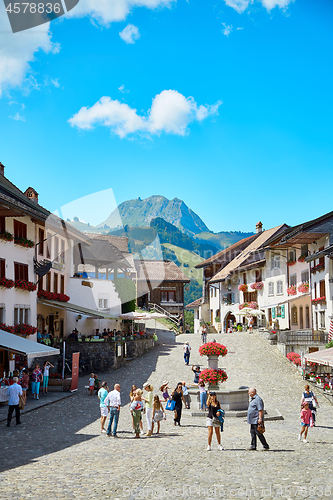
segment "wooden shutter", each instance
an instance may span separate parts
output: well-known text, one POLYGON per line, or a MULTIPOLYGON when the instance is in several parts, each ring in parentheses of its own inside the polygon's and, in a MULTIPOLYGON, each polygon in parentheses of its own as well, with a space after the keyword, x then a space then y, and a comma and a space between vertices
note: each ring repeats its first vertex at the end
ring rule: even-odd
POLYGON ((274 306, 272 309, 272 318, 275 319, 276 315, 276 310, 274 306))
POLYGON ((285 304, 281 305, 281 318, 283 318, 284 320, 285 316, 285 305, 283 305, 285 304))
POLYGON ((5 259, 0 259, 0 276, 1 278, 5 277, 5 259))
POLYGON ((319 282, 320 290, 320 295, 318 296, 322 297, 326 297, 325 286, 325 280, 323 280, 319 282))

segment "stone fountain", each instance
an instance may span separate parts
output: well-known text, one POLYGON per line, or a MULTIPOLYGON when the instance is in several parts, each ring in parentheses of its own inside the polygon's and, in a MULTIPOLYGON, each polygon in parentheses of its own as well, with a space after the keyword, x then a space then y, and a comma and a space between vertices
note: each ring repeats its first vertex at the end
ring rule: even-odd
MULTIPOLYGON (((244 412, 248 407, 249 402, 248 391, 248 387, 243 386, 239 388, 226 386, 220 387, 221 382, 217 381, 217 383, 208 383, 208 391, 215 391, 218 400, 225 411, 240 411, 244 412)), ((227 354, 227 349, 222 345, 215 342, 211 342, 200 346, 199 351, 200 355, 207 355, 208 363, 208 368, 202 370, 204 378, 207 378, 207 374, 206 370, 213 370, 219 374, 217 378, 221 377, 225 378, 226 374, 218 365, 220 356, 222 357, 227 354), (210 352, 210 354, 205 354, 205 352, 210 352)), ((200 397, 198 389, 193 387, 194 388, 189 388, 189 394, 191 395, 192 407, 196 409, 196 405, 195 398, 197 401, 199 411, 200 409, 200 397)), ((203 411, 201 415, 206 415, 203 411)))

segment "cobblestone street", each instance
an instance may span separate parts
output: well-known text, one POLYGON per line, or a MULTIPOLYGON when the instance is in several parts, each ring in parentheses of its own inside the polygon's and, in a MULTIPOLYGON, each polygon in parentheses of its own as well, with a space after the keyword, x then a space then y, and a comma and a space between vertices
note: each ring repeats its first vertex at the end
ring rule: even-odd
MULTIPOLYGON (((170 499, 257 498, 282 499, 295 498, 333 498, 332 465, 332 448, 333 440, 332 407, 323 397, 319 398, 320 407, 317 413, 317 426, 309 430, 308 445, 298 441, 300 425, 300 399, 304 384, 299 373, 277 350, 256 333, 251 335, 244 333, 215 335, 216 340, 226 345, 230 353, 218 363, 226 370, 229 378, 224 387, 254 386, 264 401, 269 414, 279 412, 285 420, 266 422, 266 438, 271 450, 264 453, 260 448, 255 452, 246 451, 250 444, 249 427, 244 418, 227 418, 222 436, 224 451, 218 451, 215 435, 212 442, 212 451, 207 453, 207 431, 205 418, 191 417, 191 410, 183 410, 181 427, 173 427, 173 413, 168 412, 167 420, 161 422, 161 435, 133 440, 128 396, 132 382, 139 386, 148 380, 154 385, 154 393, 165 378, 174 386, 180 379, 193 383, 192 369, 183 362, 183 342, 189 341, 192 349, 190 363, 206 364, 206 358, 200 358, 198 351, 200 340, 199 335, 182 335, 175 338, 171 332, 158 332, 160 344, 148 353, 112 374, 103 374, 101 378, 107 381, 110 388, 116 381, 121 384, 122 406, 119 423, 117 440, 100 433, 99 406, 97 396, 89 397, 85 388, 87 379, 80 378, 78 392, 71 397, 22 415, 22 426, 6 428, 5 422, 1 422, 1 479, 0 498, 5 500, 30 499, 76 499, 165 498, 170 499)), ((146 431, 145 415, 142 422, 146 431)), ((215 337, 209 334, 208 341, 215 337)))

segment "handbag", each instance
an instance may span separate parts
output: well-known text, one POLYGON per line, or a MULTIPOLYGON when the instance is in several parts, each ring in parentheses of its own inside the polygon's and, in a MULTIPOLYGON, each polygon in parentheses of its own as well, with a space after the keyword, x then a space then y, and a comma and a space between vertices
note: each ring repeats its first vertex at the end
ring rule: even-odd
POLYGON ((176 402, 173 400, 168 400, 165 408, 167 410, 173 411, 175 410, 176 402))
POLYGON ((265 430, 265 427, 263 421, 259 424, 258 423, 257 430, 259 434, 264 434, 265 430))
POLYGON ((23 410, 25 405, 24 402, 23 397, 21 396, 19 396, 19 409, 22 410, 23 410))

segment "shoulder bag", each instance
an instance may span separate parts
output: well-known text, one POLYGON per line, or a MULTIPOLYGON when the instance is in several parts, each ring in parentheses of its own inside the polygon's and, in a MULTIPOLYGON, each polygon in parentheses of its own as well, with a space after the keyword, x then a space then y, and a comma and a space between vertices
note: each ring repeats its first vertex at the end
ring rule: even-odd
POLYGON ((173 411, 175 410, 176 402, 173 400, 168 400, 165 408, 167 410, 173 411))
POLYGON ((24 406, 24 401, 22 396, 19 396, 19 409, 22 410, 23 410, 25 405, 24 406))
POLYGON ((264 434, 265 430, 264 422, 262 421, 259 425, 258 423, 257 430, 259 434, 264 434))

